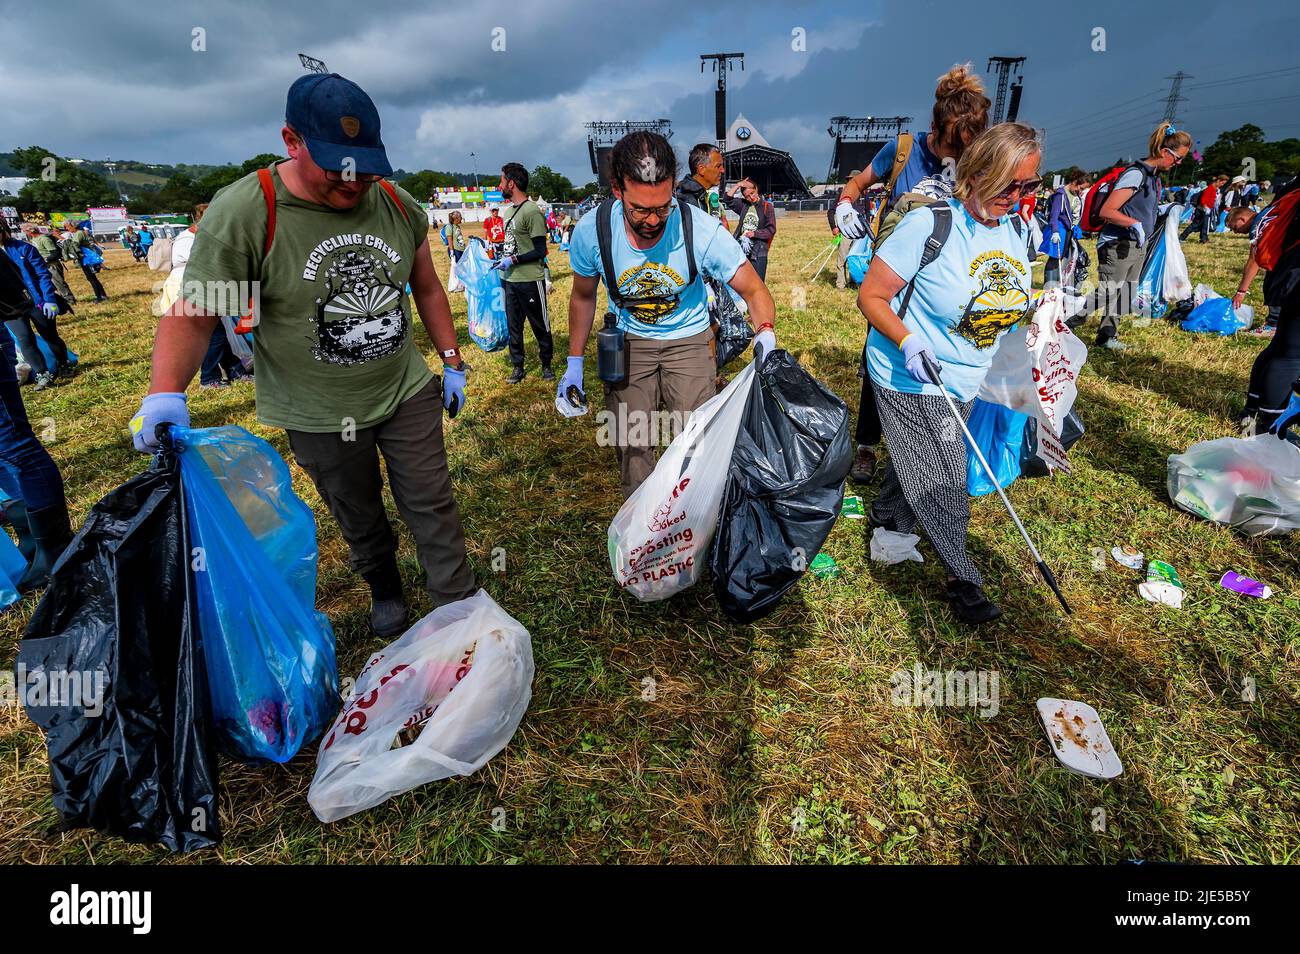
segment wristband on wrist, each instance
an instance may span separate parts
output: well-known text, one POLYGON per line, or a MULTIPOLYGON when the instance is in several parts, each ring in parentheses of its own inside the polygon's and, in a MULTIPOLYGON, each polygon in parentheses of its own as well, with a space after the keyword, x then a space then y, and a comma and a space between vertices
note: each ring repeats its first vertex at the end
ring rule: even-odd
POLYGON ((912 335, 914 333, 908 333, 899 341, 897 346, 901 352, 905 343, 912 335))
POLYGON ((755 334, 761 334, 765 330, 772 330, 774 333, 774 324, 771 322, 765 322, 756 329, 755 334))

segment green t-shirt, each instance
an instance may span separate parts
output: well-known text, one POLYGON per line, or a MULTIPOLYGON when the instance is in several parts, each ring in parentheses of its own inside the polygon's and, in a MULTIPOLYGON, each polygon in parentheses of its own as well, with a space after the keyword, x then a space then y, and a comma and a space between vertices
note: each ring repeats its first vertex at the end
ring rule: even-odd
POLYGON ((52 260, 57 260, 62 258, 62 252, 60 244, 57 240, 48 234, 39 234, 33 241, 34 246, 40 254, 42 258, 48 262, 52 260))
POLYGON ((186 267, 181 297, 209 313, 231 315, 247 307, 247 289, 234 290, 233 282, 260 282, 259 322, 253 331, 257 417, 264 424, 314 433, 340 432, 350 424, 360 429, 382 423, 433 377, 411 336, 412 310, 405 291, 417 249, 427 240, 428 216, 407 192, 397 189, 409 221, 379 185, 372 186, 354 210, 334 210, 292 196, 276 170, 274 174, 277 225, 269 253, 262 258, 267 226, 266 204, 255 172, 218 191, 205 214, 186 267))
MULTIPOLYGON (((508 257, 533 251, 535 238, 545 238, 548 234, 544 216, 532 200, 528 199, 516 207, 505 221, 505 235, 503 254, 508 257)), ((516 282, 541 281, 544 276, 544 267, 542 259, 512 266, 504 277, 505 281, 516 282)))

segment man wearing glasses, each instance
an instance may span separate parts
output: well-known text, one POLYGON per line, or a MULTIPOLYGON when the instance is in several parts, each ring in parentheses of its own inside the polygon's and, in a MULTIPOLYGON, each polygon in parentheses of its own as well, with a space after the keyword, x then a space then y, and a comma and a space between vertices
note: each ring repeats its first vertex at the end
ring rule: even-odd
POLYGON ((255 325, 256 407, 259 422, 284 429, 297 462, 312 479, 350 547, 352 568, 368 582, 372 598, 371 624, 377 636, 388 638, 404 630, 408 616, 396 556, 396 541, 383 504, 379 453, 383 453, 393 498, 416 543, 429 597, 435 607, 473 595, 476 589, 449 475, 442 429, 443 410, 453 417, 465 403, 465 375, 448 301, 431 261, 427 217, 413 197, 383 179, 392 172, 380 135, 380 117, 363 89, 337 74, 312 74, 299 78, 289 90, 282 136, 289 158, 231 184, 213 198, 195 238, 180 298, 160 321, 155 341, 151 387, 130 427, 138 451, 157 450, 157 424, 190 425, 185 392, 201 363, 219 316, 238 313, 246 302, 231 300, 236 283, 254 283, 260 296, 255 325), (444 362, 441 381, 433 375, 411 337, 413 311, 405 291, 408 281, 421 321, 444 362))
POLYGON ((611 309, 625 335, 625 379, 605 386, 606 409, 610 416, 624 498, 629 497, 655 468, 652 421, 662 401, 673 419, 683 420, 715 393, 715 363, 709 347, 713 337, 703 276, 727 283, 745 300, 755 332, 755 360, 775 347, 773 298, 735 240, 717 220, 694 205, 673 201, 677 167, 675 155, 664 136, 641 130, 623 137, 610 152, 610 180, 614 201, 580 218, 570 246, 570 261, 574 277, 569 307, 570 357, 556 397, 564 400, 571 385, 583 389, 583 356, 595 316, 598 281, 603 277, 618 289, 611 297, 611 309), (610 216, 609 270, 597 231, 600 215, 610 216), (690 215, 691 246, 697 274, 692 282, 683 216, 690 215))

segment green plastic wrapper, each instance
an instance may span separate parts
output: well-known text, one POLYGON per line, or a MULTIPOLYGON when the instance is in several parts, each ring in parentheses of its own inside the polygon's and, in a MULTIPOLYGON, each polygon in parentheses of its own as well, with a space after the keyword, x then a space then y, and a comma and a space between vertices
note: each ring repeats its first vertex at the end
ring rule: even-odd
POLYGON ((823 552, 816 555, 809 568, 814 575, 822 579, 834 579, 839 577, 841 570, 829 554, 823 552))

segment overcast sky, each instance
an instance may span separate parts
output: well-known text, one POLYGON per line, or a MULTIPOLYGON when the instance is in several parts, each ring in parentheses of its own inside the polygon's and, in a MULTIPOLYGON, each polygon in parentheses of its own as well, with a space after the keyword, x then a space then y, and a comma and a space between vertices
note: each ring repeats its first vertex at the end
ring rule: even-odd
POLYGON ((1205 147, 1224 129, 1252 121, 1273 138, 1300 136, 1300 16, 1294 4, 1181 0, 1175 5, 1103 0, 1071 5, 920 0, 876 0, 856 5, 813 0, 594 2, 590 0, 480 0, 447 4, 441 0, 289 0, 221 3, 47 2, 0 0, 4 121, 0 125, 0 151, 37 143, 69 157, 203 163, 239 162, 259 152, 278 150, 286 87, 302 72, 295 54, 306 51, 363 86, 380 106, 385 144, 395 168, 472 171, 471 150, 485 179, 507 161, 550 165, 580 184, 591 179, 583 123, 594 120, 671 118, 679 153, 713 134, 713 74, 700 72, 700 52, 744 51, 747 67, 730 74, 729 118, 742 111, 773 146, 791 151, 804 174, 824 178, 830 158, 829 116, 910 115, 916 131, 928 127, 935 78, 954 63, 970 61, 982 72, 990 55, 1026 56, 1020 118, 1046 130, 1046 169, 1074 163, 1093 168, 1144 150, 1176 70, 1190 72, 1178 117, 1205 147), (206 51, 195 51, 194 28, 205 30, 206 51), (495 29, 504 28, 504 52, 492 50, 495 29), (23 53, 62 51, 56 62, 23 53), (805 49, 794 49, 796 28, 804 30, 805 49))

